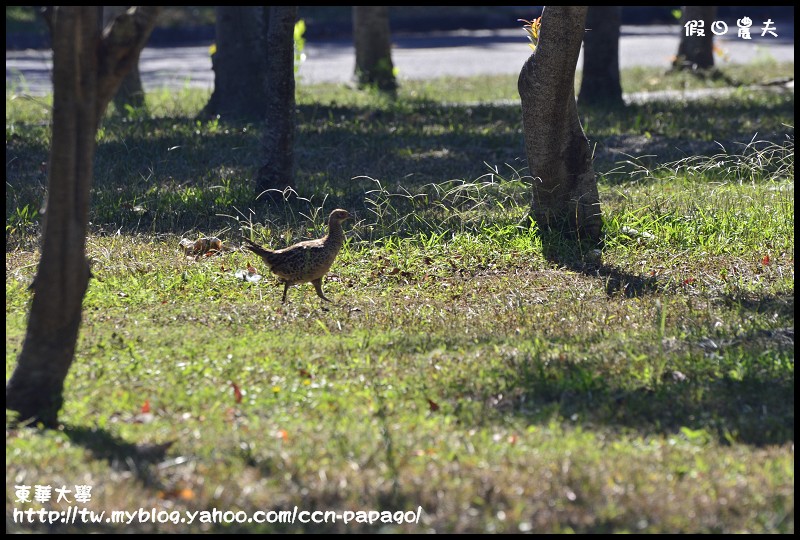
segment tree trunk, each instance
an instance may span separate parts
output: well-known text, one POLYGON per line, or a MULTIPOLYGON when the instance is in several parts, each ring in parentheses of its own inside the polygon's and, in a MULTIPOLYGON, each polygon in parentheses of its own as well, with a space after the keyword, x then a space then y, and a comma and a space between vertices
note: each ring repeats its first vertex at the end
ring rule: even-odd
POLYGON ((574 91, 574 82, 576 67, 584 32, 587 8, 571 6, 547 6, 543 11, 538 46, 523 66, 518 81, 518 89, 521 99, 523 127, 527 159, 532 183, 532 197, 531 216, 542 230, 552 230, 567 234, 577 233, 580 238, 598 241, 601 235, 601 212, 596 180, 592 165, 590 148, 578 117, 574 91))
POLYGON ((394 92, 398 88, 392 62, 388 6, 354 6, 352 15, 355 52, 356 56, 355 77, 359 87, 368 87, 373 86, 382 91, 394 92))
MULTIPOLYGON (((138 61, 124 78, 118 90, 113 99, 116 113, 123 116, 128 116, 128 106, 137 109, 146 109, 145 94, 142 83, 138 63, 138 61)), ((107 26, 118 15, 130 6, 121 7, 119 6, 103 6, 103 27, 107 26)))
POLYGON ((715 21, 717 6, 683 6, 681 20, 681 37, 676 58, 673 64, 673 69, 680 70, 688 69, 692 70, 713 68, 714 64, 713 51, 713 34, 711 30, 711 24, 715 21), (687 31, 685 25, 690 21, 703 21, 702 29, 704 36, 695 35, 687 36, 687 31))
POLYGON ((116 112, 121 115, 128 116, 129 112, 128 106, 138 110, 146 110, 145 92, 144 91, 138 66, 138 63, 122 81, 118 91, 113 98, 116 112))
POLYGON ((226 119, 263 119, 266 111, 268 81, 267 56, 264 13, 264 8, 257 6, 216 6, 216 50, 212 56, 212 67, 215 77, 213 92, 201 115, 206 117, 218 115, 226 119))
POLYGON ((294 27, 297 16, 297 6, 274 6, 263 9, 268 10, 267 23, 267 75, 268 87, 266 103, 266 122, 262 138, 263 166, 259 169, 257 177, 257 188, 260 193, 270 190, 277 190, 283 192, 288 188, 294 189, 294 161, 295 103, 294 54, 294 27))
POLYGON ((20 421, 42 422, 45 426, 54 427, 63 401, 63 384, 73 359, 81 320, 82 302, 90 274, 85 248, 96 133, 100 119, 126 73, 138 62, 138 56, 153 28, 160 7, 137 7, 122 15, 100 35, 100 15, 98 7, 54 7, 52 15, 54 97, 53 95, 52 138, 48 170, 48 193, 43 225, 42 253, 32 287, 33 295, 26 334, 16 367, 6 387, 6 408, 18 412, 20 421))
POLYGON ((579 104, 593 106, 609 106, 613 107, 623 105, 619 68, 619 44, 622 6, 589 6, 586 23, 587 29, 584 40, 584 55, 582 79, 579 95, 579 104))

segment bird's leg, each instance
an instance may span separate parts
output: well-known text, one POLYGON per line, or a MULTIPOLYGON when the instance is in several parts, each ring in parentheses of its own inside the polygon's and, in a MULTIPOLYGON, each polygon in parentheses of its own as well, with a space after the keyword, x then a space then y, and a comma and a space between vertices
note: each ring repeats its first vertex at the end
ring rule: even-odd
POLYGON ((282 303, 285 303, 286 301, 287 293, 289 286, 290 286, 288 282, 285 282, 284 285, 284 289, 283 294, 282 303))
POLYGON ((324 300, 331 302, 331 300, 326 297, 323 293, 322 288, 322 278, 320 278, 313 280, 312 283, 314 286, 318 296, 324 300))

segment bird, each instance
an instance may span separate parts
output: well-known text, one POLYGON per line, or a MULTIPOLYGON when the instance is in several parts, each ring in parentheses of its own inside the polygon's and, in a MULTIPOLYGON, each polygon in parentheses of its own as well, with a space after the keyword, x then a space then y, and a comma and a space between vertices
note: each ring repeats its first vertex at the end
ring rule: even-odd
POLYGON ((287 291, 290 286, 309 282, 313 284, 317 294, 322 299, 331 302, 323 293, 322 286, 322 279, 330 269, 345 240, 342 222, 353 217, 348 211, 343 209, 334 209, 328 217, 328 233, 322 238, 300 242, 279 250, 272 250, 264 248, 246 238, 242 238, 248 245, 242 246, 260 257, 273 273, 277 275, 284 284, 282 303, 286 303, 287 291))

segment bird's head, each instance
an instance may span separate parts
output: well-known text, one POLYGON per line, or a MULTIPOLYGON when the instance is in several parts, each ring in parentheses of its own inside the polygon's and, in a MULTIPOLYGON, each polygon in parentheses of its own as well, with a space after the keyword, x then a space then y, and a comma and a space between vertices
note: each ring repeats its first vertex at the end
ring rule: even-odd
POLYGON ((348 219, 352 218, 352 216, 347 210, 341 209, 337 209, 332 211, 329 217, 329 223, 340 223, 348 219))

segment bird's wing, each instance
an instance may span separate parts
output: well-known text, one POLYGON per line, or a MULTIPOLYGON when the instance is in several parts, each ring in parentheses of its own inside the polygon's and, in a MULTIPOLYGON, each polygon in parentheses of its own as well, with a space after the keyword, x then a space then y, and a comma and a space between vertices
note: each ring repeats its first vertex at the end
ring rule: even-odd
POLYGON ((305 249, 320 248, 324 247, 324 239, 313 239, 315 240, 310 240, 299 242, 291 246, 276 251, 281 252, 285 252, 296 249, 305 249))
POLYGON ((313 267, 314 261, 318 259, 321 252, 322 246, 308 242, 297 244, 279 251, 274 254, 271 270, 276 274, 285 279, 295 280, 300 279, 309 273, 313 267))

